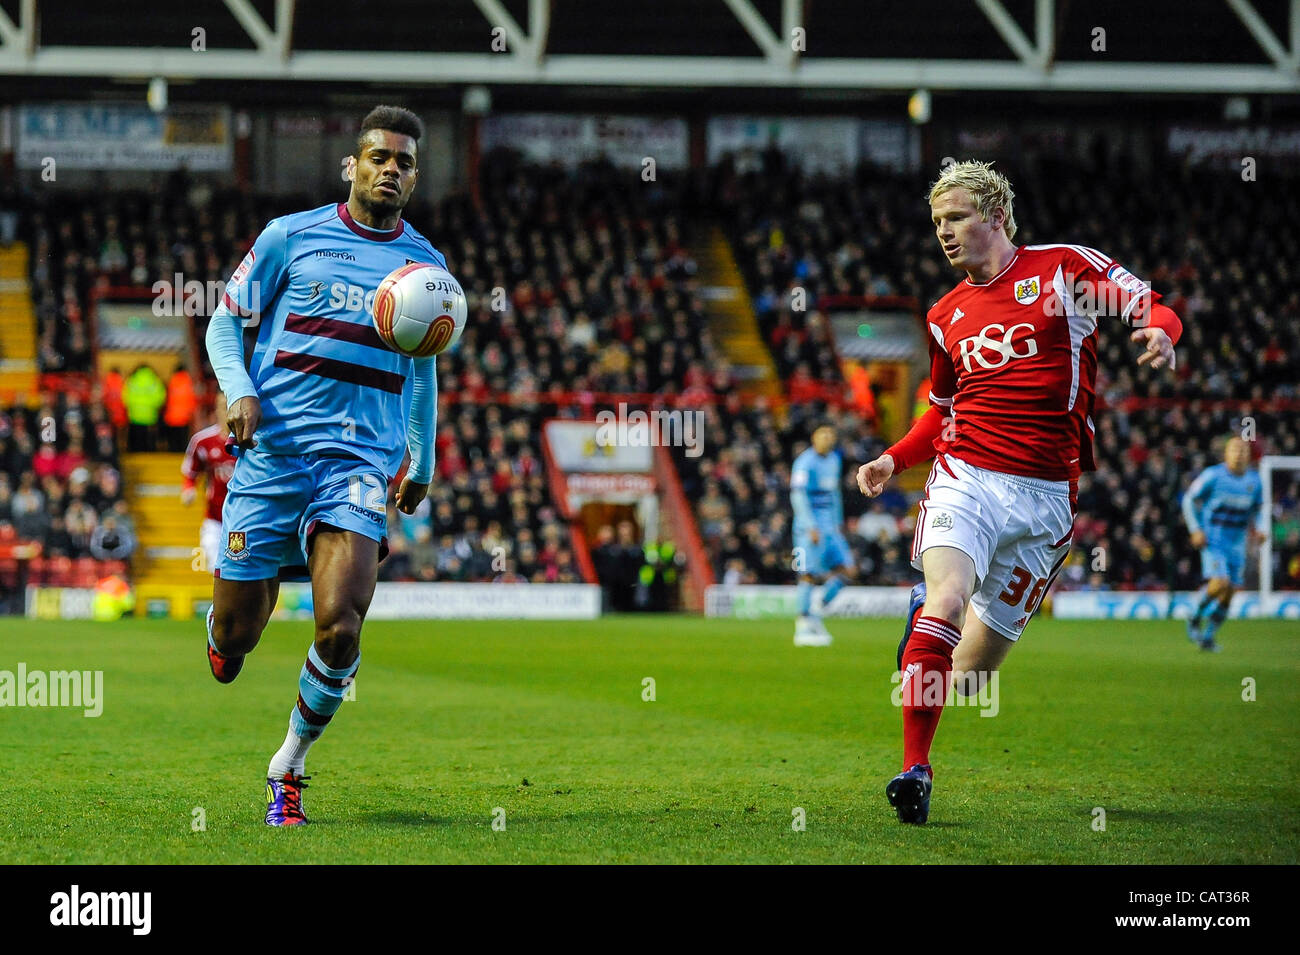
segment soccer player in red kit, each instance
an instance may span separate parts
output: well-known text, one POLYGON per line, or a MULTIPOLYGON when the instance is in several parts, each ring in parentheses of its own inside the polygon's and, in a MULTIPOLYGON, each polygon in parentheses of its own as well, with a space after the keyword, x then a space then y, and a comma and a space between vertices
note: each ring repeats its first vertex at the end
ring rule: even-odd
POLYGON ((904 438, 858 470, 858 486, 868 498, 880 494, 890 477, 934 456, 913 536, 912 561, 925 575, 915 590, 898 662, 902 684, 904 771, 889 782, 885 794, 904 824, 927 821, 933 777, 929 751, 951 684, 963 695, 976 694, 1015 644, 1064 562, 1071 542, 1079 473, 1094 469, 1092 447, 1098 318, 1116 318, 1133 328, 1131 339, 1145 347, 1137 364, 1173 368, 1181 323, 1144 282, 1102 253, 1077 244, 1016 245, 1011 183, 987 162, 951 164, 931 188, 929 199, 935 232, 948 262, 968 277, 927 311, 931 367, 931 406, 904 438))
POLYGON ((229 432, 226 422, 227 408, 224 394, 218 392, 215 404, 216 423, 195 433, 190 439, 181 468, 183 479, 181 502, 188 507, 196 498, 196 480, 200 474, 206 475, 206 511, 200 534, 200 546, 204 561, 204 569, 211 573, 216 566, 217 556, 221 541, 222 508, 226 497, 227 485, 233 473, 235 458, 227 451, 226 443, 229 432))

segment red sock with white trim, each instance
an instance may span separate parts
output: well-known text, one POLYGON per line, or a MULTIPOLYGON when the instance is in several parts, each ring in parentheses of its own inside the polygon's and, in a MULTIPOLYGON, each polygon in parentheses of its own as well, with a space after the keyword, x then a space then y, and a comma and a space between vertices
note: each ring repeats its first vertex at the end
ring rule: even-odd
POLYGON ((950 686, 953 652, 960 638, 960 631, 951 623, 938 617, 921 615, 917 620, 903 656, 903 698, 904 772, 915 765, 930 765, 930 749, 950 686))

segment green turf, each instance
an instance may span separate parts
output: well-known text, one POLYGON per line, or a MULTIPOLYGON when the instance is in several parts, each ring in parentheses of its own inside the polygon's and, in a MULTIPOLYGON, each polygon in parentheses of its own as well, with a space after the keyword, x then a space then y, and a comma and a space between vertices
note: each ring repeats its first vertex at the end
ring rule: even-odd
POLYGON ((997 717, 985 718, 974 708, 949 708, 934 753, 938 777, 929 826, 898 825, 881 793, 900 762, 898 710, 889 703, 897 621, 831 621, 837 643, 830 649, 795 649, 789 622, 714 621, 682 617, 614 617, 595 622, 416 622, 367 624, 356 702, 347 702, 308 762, 310 828, 275 832, 262 826, 265 763, 283 737, 309 632, 307 623, 273 624, 235 685, 219 687, 208 674, 199 622, 45 623, 0 619, 0 670, 103 669, 105 701, 99 719, 66 709, 0 709, 0 862, 910 862, 1295 863, 1300 860, 1300 685, 1300 649, 1294 622, 1230 622, 1222 632, 1223 654, 1205 655, 1188 644, 1178 623, 1036 621, 1003 670, 997 717), (1245 677, 1256 680, 1257 701, 1241 700, 1245 677), (192 831, 193 808, 205 809, 206 831, 192 831), (1093 807, 1106 809, 1106 831, 1093 829, 1093 807), (645 677, 655 679, 656 701, 642 701, 645 677), (806 831, 792 830, 795 808, 805 811, 806 831), (504 810, 505 829, 491 827, 495 808, 504 810))

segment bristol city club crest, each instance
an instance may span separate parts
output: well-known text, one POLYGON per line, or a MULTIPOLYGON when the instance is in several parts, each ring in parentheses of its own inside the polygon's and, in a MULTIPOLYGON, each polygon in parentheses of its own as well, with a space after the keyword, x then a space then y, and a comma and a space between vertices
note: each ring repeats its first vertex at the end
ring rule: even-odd
POLYGON ((228 539, 226 551, 226 557, 231 560, 241 560, 246 558, 248 554, 246 535, 244 532, 232 532, 228 532, 228 539))
POLYGON ((1029 305, 1036 301, 1040 294, 1040 280, 1038 275, 1031 278, 1020 280, 1015 283, 1014 293, 1016 301, 1023 305, 1029 305))
POLYGON ((940 512, 935 514, 931 522, 931 527, 938 531, 947 531, 952 529, 954 525, 954 520, 951 514, 944 512, 940 512))

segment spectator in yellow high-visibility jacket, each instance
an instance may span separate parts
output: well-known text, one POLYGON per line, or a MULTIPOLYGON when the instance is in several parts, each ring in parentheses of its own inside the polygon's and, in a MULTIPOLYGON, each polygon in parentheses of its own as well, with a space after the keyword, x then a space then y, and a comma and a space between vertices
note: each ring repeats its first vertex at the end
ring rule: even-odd
POLYGON ((167 399, 167 390, 161 378, 151 366, 141 363, 133 371, 124 385, 122 395, 129 423, 128 448, 132 451, 149 451, 158 450, 158 424, 161 411, 167 399))

